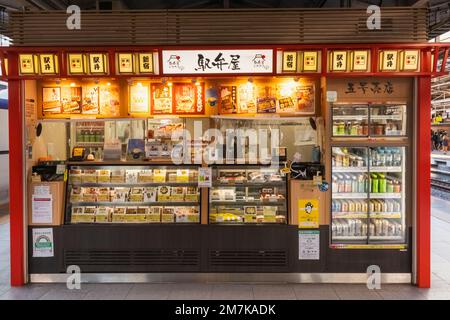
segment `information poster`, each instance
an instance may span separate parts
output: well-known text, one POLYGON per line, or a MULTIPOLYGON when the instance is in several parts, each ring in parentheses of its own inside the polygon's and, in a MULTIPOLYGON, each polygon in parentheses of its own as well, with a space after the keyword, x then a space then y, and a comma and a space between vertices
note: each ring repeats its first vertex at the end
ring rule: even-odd
POLYGON ((82 107, 82 91, 81 87, 62 87, 61 90, 62 108, 62 112, 68 114, 77 114, 81 113, 82 107))
POLYGON ((276 113, 276 88, 270 85, 264 85, 266 86, 262 86, 258 87, 257 109, 257 113, 276 113))
POLYGON ((298 202, 298 220, 299 228, 302 229, 315 228, 319 228, 319 201, 316 199, 299 199, 298 202))
POLYGON ((312 230, 299 230, 299 260, 320 260, 320 231, 312 230))
POLYGON ((152 114, 172 114, 172 86, 161 84, 152 84, 151 88, 152 92, 152 114))
POLYGON ((82 113, 85 114, 98 114, 99 112, 99 87, 97 86, 83 86, 82 89, 82 113))
POLYGON ((311 114, 309 115, 315 114, 315 89, 313 84, 307 84, 309 85, 298 86, 296 89, 297 111, 299 114, 311 114))
POLYGON ((174 85, 175 106, 174 111, 176 114, 183 113, 196 113, 196 85, 188 83, 180 83, 174 85))
POLYGON ((206 187, 210 188, 212 185, 212 168, 208 167, 200 167, 198 170, 198 187, 206 187))
POLYGON ((120 115, 120 93, 119 86, 113 84, 109 85, 100 87, 100 111, 101 115, 116 116, 120 115))
POLYGON ((130 86, 130 102, 129 109, 131 113, 148 113, 149 111, 149 89, 148 85, 144 85, 140 83, 138 83, 138 84, 130 86))
POLYGON ((61 113, 61 88, 59 87, 44 87, 42 90, 43 112, 45 114, 50 114, 61 113))
POLYGON ((237 112, 237 90, 236 86, 221 86, 219 90, 220 102, 220 113, 223 114, 232 114, 237 112))
POLYGON ((54 255, 53 229, 54 228, 32 228, 33 249, 32 256, 35 257, 53 257, 54 255))
POLYGON ((41 224, 51 224, 52 222, 53 202, 52 195, 48 194, 32 194, 32 223, 41 224))

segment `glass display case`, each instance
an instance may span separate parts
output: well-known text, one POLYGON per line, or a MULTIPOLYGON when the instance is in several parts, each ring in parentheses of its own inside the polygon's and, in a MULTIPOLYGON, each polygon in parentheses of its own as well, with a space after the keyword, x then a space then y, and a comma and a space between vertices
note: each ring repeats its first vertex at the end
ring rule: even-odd
POLYGON ((286 224, 287 220, 287 185, 286 176, 281 174, 279 168, 252 166, 227 166, 213 166, 213 174, 212 187, 209 191, 209 222, 215 224, 265 224, 269 223, 276 224, 286 224))
POLYGON ((69 173, 67 185, 66 216, 65 222, 69 224, 82 223, 200 223, 200 193, 198 187, 198 168, 194 166, 128 165, 104 165, 78 164, 68 166, 69 173))
POLYGON ((337 147, 332 147, 332 243, 370 244, 383 243, 390 243, 401 244, 405 242, 405 147, 337 147))
POLYGON ((406 104, 340 104, 332 104, 332 136, 337 137, 363 137, 372 136, 377 137, 402 136, 406 136, 406 104))

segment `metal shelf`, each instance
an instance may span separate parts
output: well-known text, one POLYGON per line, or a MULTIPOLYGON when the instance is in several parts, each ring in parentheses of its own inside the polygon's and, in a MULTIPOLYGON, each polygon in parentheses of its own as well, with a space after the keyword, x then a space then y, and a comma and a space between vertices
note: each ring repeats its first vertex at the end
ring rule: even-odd
POLYGON ((401 199, 402 197, 402 193, 370 193, 370 199, 401 199))
POLYGON ((332 195, 332 199, 367 199, 367 193, 333 193, 332 195))
POLYGON ((246 205, 267 206, 285 206, 286 204, 284 200, 282 201, 251 201, 239 200, 236 200, 232 201, 210 201, 210 204, 213 205, 217 206, 221 205, 228 206, 238 206, 246 205))
POLYGON ((198 202, 179 202, 181 201, 174 202, 167 201, 163 202, 70 202, 71 206, 108 206, 112 207, 117 206, 128 206, 132 207, 136 206, 140 207, 147 206, 177 206, 181 207, 194 206, 198 206, 201 204, 198 202))
POLYGON ((69 183, 71 186, 84 187, 137 187, 141 187, 162 186, 198 186, 197 182, 182 183, 170 182, 164 182, 142 183, 137 183, 133 184, 127 183, 69 183))

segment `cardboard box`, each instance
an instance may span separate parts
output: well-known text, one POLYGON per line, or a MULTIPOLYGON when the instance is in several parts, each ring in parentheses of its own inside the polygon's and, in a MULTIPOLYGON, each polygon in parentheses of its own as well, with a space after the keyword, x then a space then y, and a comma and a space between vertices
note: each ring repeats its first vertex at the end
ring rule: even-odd
POLYGON ((28 225, 33 226, 55 226, 63 224, 64 220, 64 212, 65 190, 65 183, 62 181, 55 181, 51 182, 29 182, 28 199, 28 225), (37 215, 33 215, 33 194, 38 202, 40 197, 44 200, 47 196, 47 191, 51 198, 51 205, 52 213, 51 222, 46 222, 42 223, 37 219, 37 215))

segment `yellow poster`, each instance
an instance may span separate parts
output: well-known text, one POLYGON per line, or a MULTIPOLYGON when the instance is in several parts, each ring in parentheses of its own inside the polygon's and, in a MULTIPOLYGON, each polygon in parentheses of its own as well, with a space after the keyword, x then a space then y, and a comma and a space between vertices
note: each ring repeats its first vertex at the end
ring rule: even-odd
POLYGON ((299 199, 298 202, 298 220, 299 228, 303 229, 314 228, 319 228, 319 201, 316 199, 299 199))

